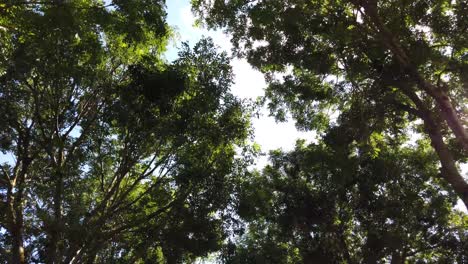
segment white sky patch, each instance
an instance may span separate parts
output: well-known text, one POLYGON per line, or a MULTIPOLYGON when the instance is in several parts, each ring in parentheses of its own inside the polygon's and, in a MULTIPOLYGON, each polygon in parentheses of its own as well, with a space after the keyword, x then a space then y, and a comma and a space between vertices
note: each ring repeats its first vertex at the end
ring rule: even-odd
POLYGON ((430 27, 423 25, 415 25, 413 31, 419 32, 419 33, 423 34, 426 39, 430 41, 432 41, 433 37, 432 36, 432 32, 430 27))
POLYGON ((193 13, 191 11, 191 6, 189 5, 187 5, 180 9, 182 10, 180 11, 182 24, 184 28, 193 28, 195 20, 193 13))
MULTIPOLYGON (((456 206, 455 205, 454 209, 457 210, 464 212, 466 214, 468 214, 468 210, 461 199, 458 199, 456 206)), ((468 179, 468 163, 463 163, 465 164, 460 164, 461 174, 464 177, 465 181, 468 179)))
MULTIPOLYGON (((195 18, 191 11, 190 1, 186 0, 179 1, 168 1, 167 5, 168 19, 168 24, 177 30, 177 38, 175 41, 175 47, 169 47, 165 57, 170 61, 177 59, 177 49, 180 48, 180 42, 187 41, 192 46, 204 36, 211 37, 216 45, 229 54, 232 48, 229 36, 225 34, 220 30, 213 31, 198 27, 195 27, 195 18)), ((277 123, 273 117, 268 116, 269 111, 263 107, 260 118, 254 118, 252 122, 255 133, 255 142, 261 146, 263 152, 267 153, 268 151, 280 148, 286 151, 294 149, 296 140, 299 139, 306 139, 308 143, 316 139, 315 132, 301 132, 296 129, 293 121, 281 123, 277 123)), ((234 58, 231 62, 235 76, 235 82, 231 89, 232 93, 240 98, 256 100, 259 96, 263 96, 266 85, 263 74, 258 71, 253 69, 245 59, 240 59, 234 58)), ((266 155, 257 162, 257 167, 261 168, 266 164, 267 160, 266 155)), ((259 42, 258 45, 264 45, 268 43, 259 42)))
POLYGON ((364 10, 362 7, 356 14, 356 21, 357 23, 362 24, 363 23, 362 14, 364 11, 364 10))
POLYGON ((233 93, 242 98, 254 99, 265 94, 263 88, 266 87, 266 84, 262 73, 253 69, 248 62, 244 59, 233 59, 231 63, 235 76, 235 83, 231 89, 233 93))
POLYGON ((6 163, 12 167, 14 167, 16 160, 15 155, 11 152, 4 153, 0 152, 0 164, 6 163))

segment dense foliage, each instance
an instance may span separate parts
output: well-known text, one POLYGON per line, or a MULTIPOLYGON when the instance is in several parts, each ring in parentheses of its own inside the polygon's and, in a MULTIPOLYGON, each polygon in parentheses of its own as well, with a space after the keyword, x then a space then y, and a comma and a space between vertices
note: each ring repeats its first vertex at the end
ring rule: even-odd
POLYGON ((170 64, 162 58, 173 31, 167 24, 164 0, 55 0, 29 1, 1 1, 0 6, 0 111, 3 117, 0 127, 0 263, 191 263, 212 253, 225 263, 468 263, 468 215, 453 208, 460 199, 468 205, 468 184, 461 174, 459 164, 467 162, 468 144, 466 125, 468 80, 467 19, 468 6, 462 1, 434 0, 407 1, 341 0, 322 1, 308 0, 192 0, 194 10, 207 25, 222 28, 231 34, 235 55, 247 58, 251 64, 265 74, 268 84, 263 101, 280 122, 291 114, 299 129, 318 131, 317 142, 298 141, 293 152, 271 151, 269 164, 260 171, 250 166, 258 149, 249 145, 251 107, 230 93, 233 75, 228 54, 218 51, 211 39, 204 39, 192 47, 183 43, 178 59, 170 64))
POLYGON ((453 212, 451 208, 456 201, 456 195, 444 191, 442 180, 437 177, 436 157, 431 153, 429 144, 423 142, 417 147, 410 146, 400 148, 388 142, 389 138, 379 140, 380 153, 378 157, 367 154, 359 155, 360 147, 340 144, 340 134, 326 137, 323 143, 307 145, 299 141, 294 151, 287 153, 276 151, 271 153, 271 163, 261 172, 253 172, 250 179, 239 186, 237 213, 248 225, 239 227, 236 238, 225 246, 222 257, 225 263, 390 263, 466 263, 468 247, 468 216, 461 212, 453 212))
POLYGON ((224 27, 232 36, 234 48, 238 55, 247 57, 251 64, 266 73, 270 83, 267 92, 270 110, 281 120, 285 118, 285 110, 290 111, 300 128, 325 130, 330 124, 330 113, 339 113, 348 120, 347 125, 356 127, 356 140, 363 141, 369 139, 373 132, 402 133, 408 121, 419 120, 424 124, 417 128, 430 138, 432 146, 439 157, 442 175, 468 207, 468 184, 457 167, 457 162, 466 162, 468 156, 467 107, 468 75, 467 48, 468 6, 465 1, 433 0, 406 1, 351 0, 346 1, 262 0, 258 1, 240 0, 217 0, 211 1, 193 0, 194 9, 208 25, 224 27))
POLYGON ((233 174, 242 161, 235 157, 237 148, 242 147, 248 135, 247 109, 229 91, 233 76, 226 54, 218 53, 211 40, 202 40, 192 49, 185 45, 176 61, 169 65, 161 59, 170 30, 165 24, 163 1, 115 1, 105 7, 100 1, 19 2, 1 4, 0 107, 3 119, 0 125, 0 149, 3 154, 0 176, 0 263, 113 263, 158 262, 177 263, 195 259, 219 248, 224 238, 223 212, 229 201, 233 174))
POLYGON ((264 101, 277 119, 281 122, 291 115, 299 129, 319 131, 318 143, 306 146, 301 142, 292 153, 274 152, 270 155, 272 163, 261 172, 251 172, 253 179, 243 182, 238 189, 237 213, 246 224, 238 230, 239 234, 223 251, 224 262, 230 263, 389 263, 466 263, 468 222, 465 214, 451 212, 456 200, 454 193, 468 206, 468 183, 460 172, 460 163, 466 163, 468 158, 467 129, 468 54, 467 21, 468 6, 465 1, 431 0, 412 1, 398 0, 385 1, 371 0, 328 1, 280 0, 216 0, 210 1, 192 0, 193 8, 203 23, 213 28, 219 27, 231 34, 234 54, 248 60, 250 64, 264 73, 268 84, 264 101), (416 134, 423 136, 421 140, 412 143, 416 134))

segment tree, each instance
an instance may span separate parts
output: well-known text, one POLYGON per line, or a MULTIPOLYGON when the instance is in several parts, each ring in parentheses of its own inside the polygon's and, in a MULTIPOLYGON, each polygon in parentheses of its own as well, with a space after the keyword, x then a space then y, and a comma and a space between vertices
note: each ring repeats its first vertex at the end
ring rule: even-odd
POLYGON ((0 5, 1 46, 0 67, 0 109, 4 118, 0 125, 0 151, 10 159, 0 164, 0 261, 14 263, 144 263, 155 260, 170 263, 193 260, 219 248, 224 237, 223 212, 229 201, 235 170, 243 167, 243 161, 236 157, 236 149, 243 146, 248 133, 247 108, 229 92, 233 74, 226 54, 217 52, 211 40, 202 40, 192 49, 185 45, 178 60, 169 65, 161 59, 170 31, 165 22, 163 1, 135 1, 112 1, 106 6, 100 1, 37 1, 9 2, 0 5))
POLYGON ((237 213, 247 224, 238 230, 238 237, 224 248, 222 256, 225 263, 466 263, 468 216, 462 212, 452 211, 457 197, 454 192, 447 192, 439 186, 444 185, 437 176, 436 156, 434 156, 427 141, 422 140, 417 147, 395 147, 389 137, 376 140, 381 155, 375 156, 371 153, 356 155, 364 150, 358 146, 339 144, 341 134, 331 133, 325 140, 317 144, 306 145, 299 141, 294 151, 286 153, 277 150, 271 153, 271 163, 261 172, 253 172, 253 179, 239 186, 238 192, 237 213))
POLYGON ((459 172, 457 162, 466 162, 468 147, 466 123, 467 113, 467 37, 464 33, 468 25, 465 16, 468 7, 464 1, 433 0, 410 1, 398 0, 387 1, 367 0, 329 1, 263 1, 221 0, 209 1, 193 0, 193 8, 210 27, 220 26, 231 33, 235 51, 241 56, 245 56, 252 65, 265 72, 270 85, 267 89, 266 98, 270 99, 269 106, 279 119, 284 119, 286 109, 290 111, 301 129, 318 129, 322 131, 329 126, 330 113, 338 113, 356 122, 346 122, 355 128, 357 141, 368 141, 373 132, 388 129, 404 129, 409 121, 421 120, 423 124, 418 129, 429 137, 441 165, 441 174, 468 207, 468 184, 459 172), (283 73, 283 80, 279 79, 277 73, 283 73))

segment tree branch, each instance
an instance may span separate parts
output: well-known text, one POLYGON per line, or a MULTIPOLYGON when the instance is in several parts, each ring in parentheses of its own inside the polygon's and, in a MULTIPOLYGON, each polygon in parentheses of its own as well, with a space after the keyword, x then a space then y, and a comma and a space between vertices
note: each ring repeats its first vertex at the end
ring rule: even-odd
POLYGON ((468 151, 468 133, 463 124, 459 118, 455 109, 447 94, 443 90, 428 82, 419 72, 416 67, 411 61, 407 53, 399 43, 395 35, 385 26, 378 13, 376 1, 370 0, 352 0, 350 1, 360 9, 362 7, 366 11, 362 14, 371 25, 375 26, 377 32, 382 39, 383 43, 392 53, 395 57, 397 61, 415 80, 419 88, 425 92, 434 99, 439 108, 441 114, 451 129, 458 141, 465 150, 468 151))
POLYGON ((466 208, 468 208, 468 184, 461 175, 458 170, 453 156, 449 149, 444 142, 440 127, 432 117, 432 113, 424 104, 412 89, 407 85, 401 83, 400 86, 403 93, 409 97, 417 107, 420 116, 424 122, 425 132, 430 136, 431 144, 439 157, 442 166, 441 170, 441 174, 452 187, 464 203, 466 208))

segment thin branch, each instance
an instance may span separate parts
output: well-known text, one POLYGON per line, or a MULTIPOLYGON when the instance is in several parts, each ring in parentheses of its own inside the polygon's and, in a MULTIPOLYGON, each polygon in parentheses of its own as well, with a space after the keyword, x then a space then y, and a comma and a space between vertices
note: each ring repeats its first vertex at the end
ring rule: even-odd
POLYGON ((65 159, 65 163, 66 162, 73 157, 74 152, 76 149, 82 142, 87 135, 90 129, 96 120, 98 116, 99 111, 101 110, 104 104, 102 101, 97 107, 93 117, 89 121, 87 125, 83 128, 81 133, 79 137, 72 144, 68 151, 68 153, 65 159))
MULTIPOLYGON (((138 226, 143 223, 148 221, 153 218, 164 212, 170 208, 177 202, 181 200, 180 197, 179 199, 175 199, 173 200, 163 207, 159 208, 159 209, 136 222, 128 224, 126 224, 120 227, 118 227, 103 234, 105 236, 111 238, 115 235, 128 229, 131 228, 138 226)), ((183 197, 185 198, 189 192, 187 192, 183 197)))
POLYGON ((96 92, 92 94, 89 99, 85 101, 84 105, 82 107, 84 110, 79 113, 72 124, 68 129, 62 136, 63 139, 67 138, 68 136, 79 123, 84 115, 86 115, 91 109, 90 105, 92 101, 95 101, 97 93, 97 91, 94 91, 96 92))
POLYGON ((11 179, 10 175, 6 170, 3 165, 0 164, 0 168, 2 169, 3 173, 2 175, 4 175, 6 180, 7 180, 8 183, 10 183, 10 177, 11 179))
POLYGON ((141 199, 147 194, 155 188, 159 186, 166 181, 164 181, 164 180, 168 174, 175 166, 176 165, 170 167, 165 173, 161 175, 155 183, 148 187, 145 191, 132 201, 119 207, 118 206, 123 200, 126 196, 122 196, 118 203, 112 208, 111 209, 109 214, 114 214, 120 212, 121 210, 129 208, 141 199))

